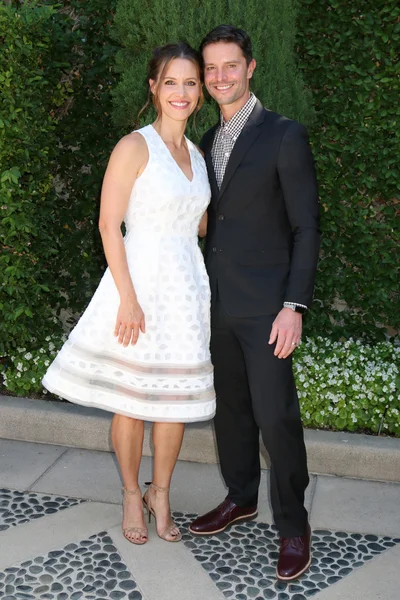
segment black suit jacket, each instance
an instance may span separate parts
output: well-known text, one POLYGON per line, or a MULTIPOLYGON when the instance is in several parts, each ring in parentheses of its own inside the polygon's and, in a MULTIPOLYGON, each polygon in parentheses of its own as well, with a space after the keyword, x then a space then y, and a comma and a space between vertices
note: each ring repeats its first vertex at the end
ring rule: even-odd
POLYGON ((218 123, 204 135, 200 145, 205 155, 212 193, 208 214, 208 229, 205 253, 206 265, 210 280, 212 298, 216 298, 217 288, 223 308, 234 317, 244 317, 279 313, 284 301, 296 302, 307 306, 311 305, 320 241, 318 191, 313 159, 305 126, 266 109, 258 102, 236 142, 228 163, 220 191, 217 185, 211 155, 211 150, 218 123))

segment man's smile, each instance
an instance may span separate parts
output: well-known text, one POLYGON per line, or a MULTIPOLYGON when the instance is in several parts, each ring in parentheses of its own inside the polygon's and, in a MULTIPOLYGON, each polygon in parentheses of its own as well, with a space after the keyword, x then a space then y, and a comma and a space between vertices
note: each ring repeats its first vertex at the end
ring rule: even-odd
POLYGON ((215 89, 219 91, 225 91, 231 88, 234 84, 232 83, 230 84, 218 85, 214 86, 215 89))

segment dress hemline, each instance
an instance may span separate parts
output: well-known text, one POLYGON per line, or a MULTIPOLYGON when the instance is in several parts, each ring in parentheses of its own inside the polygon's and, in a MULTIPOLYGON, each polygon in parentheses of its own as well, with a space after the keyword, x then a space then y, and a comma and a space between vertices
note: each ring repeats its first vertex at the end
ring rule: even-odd
MULTIPOLYGON (((150 416, 137 414, 107 405, 100 402, 87 401, 68 395, 63 391, 62 393, 54 387, 48 384, 43 382, 44 387, 51 393, 61 397, 68 401, 68 402, 90 408, 94 408, 136 419, 149 422, 187 423, 201 422, 205 422, 213 419, 215 415, 215 410, 206 416, 202 416, 175 418, 177 417, 171 418, 163 416, 152 415, 150 416)), ((209 401, 211 403, 215 403, 215 398, 209 401)))

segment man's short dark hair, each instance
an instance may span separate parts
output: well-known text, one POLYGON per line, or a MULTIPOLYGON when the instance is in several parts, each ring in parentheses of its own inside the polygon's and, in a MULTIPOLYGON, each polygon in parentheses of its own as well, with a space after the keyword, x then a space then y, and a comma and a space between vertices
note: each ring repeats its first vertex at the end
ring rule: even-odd
POLYGON ((253 58, 251 40, 247 32, 239 28, 229 25, 219 25, 206 35, 203 39, 200 45, 200 51, 202 52, 205 47, 210 44, 219 42, 234 43, 240 47, 248 65, 253 58))

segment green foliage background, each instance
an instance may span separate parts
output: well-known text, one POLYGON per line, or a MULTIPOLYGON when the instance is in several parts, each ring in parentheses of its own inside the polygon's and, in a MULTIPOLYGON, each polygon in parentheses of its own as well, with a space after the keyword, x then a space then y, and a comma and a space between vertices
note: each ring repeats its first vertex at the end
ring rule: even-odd
POLYGON ((0 270, 1 274, 0 299, 0 351, 9 352, 17 343, 24 344, 39 336, 44 323, 51 332, 60 327, 53 320, 53 310, 58 302, 60 280, 53 267, 55 257, 59 251, 58 239, 54 233, 55 211, 55 193, 52 185, 57 143, 55 113, 69 96, 70 90, 51 67, 53 63, 52 56, 56 42, 52 20, 55 13, 51 7, 33 1, 29 8, 22 6, 16 14, 12 6, 0 6, 0 38, 2 42, 0 57, 1 110, 0 121, 0 202, 1 236, 0 270))
MULTIPOLYGON (((252 86, 254 91, 271 109, 306 123, 312 121, 313 112, 310 93, 304 86, 303 76, 297 66, 295 53, 296 31, 296 2, 292 0, 248 0, 244 11, 242 0, 221 0, 217 3, 206 0, 192 0, 189 6, 186 0, 155 0, 146 3, 145 11, 141 0, 118 0, 114 23, 113 34, 121 49, 117 55, 117 68, 122 76, 114 92, 114 105, 113 116, 115 124, 124 131, 131 130, 141 107, 146 103, 148 84, 146 78, 148 61, 154 48, 169 42, 185 40, 197 48, 205 34, 221 23, 234 24, 251 32, 254 55, 258 62, 252 86)), ((209 98, 197 117, 197 132, 190 128, 189 135, 198 142, 201 136, 219 118, 216 104, 209 98)), ((145 115, 141 123, 149 122, 153 115, 145 115)))
POLYGON ((104 259, 96 227, 101 183, 108 156, 118 135, 111 123, 111 89, 114 85, 113 56, 116 48, 109 37, 112 2, 105 6, 103 0, 91 0, 83 5, 79 0, 72 0, 61 7, 35 0, 27 4, 11 3, 7 6, 0 6, 0 37, 4 51, 0 52, 0 80, 2 91, 0 130, 0 235, 1 244, 0 265, 0 354, 10 354, 18 346, 40 347, 45 337, 59 333, 63 328, 63 323, 72 314, 83 310, 101 275, 104 259))
POLYGON ((69 312, 78 313, 85 308, 105 267, 105 261, 97 226, 101 185, 107 162, 112 149, 120 135, 111 122, 111 92, 117 79, 114 69, 114 57, 116 48, 110 36, 115 0, 89 0, 83 3, 79 0, 69 0, 56 14, 56 25, 60 32, 59 55, 69 61, 61 76, 63 80, 67 80, 72 90, 72 95, 60 108, 57 115, 57 161, 54 184, 57 190, 57 220, 60 227, 60 251, 58 255, 57 270, 63 274, 62 288, 67 296, 69 312))
POLYGON ((395 0, 372 3, 366 0, 340 1, 301 0, 298 24, 298 54, 305 80, 312 90, 316 112, 316 119, 311 134, 320 187, 323 238, 315 296, 316 302, 309 321, 310 331, 329 332, 336 337, 343 335, 375 339, 383 336, 385 325, 398 331, 400 327, 399 249, 400 171, 400 61, 400 4, 395 0))
MULTIPOLYGON (((196 47, 205 33, 220 23, 232 23, 249 30, 258 64, 252 88, 266 106, 308 125, 317 168, 321 197, 323 240, 313 309, 305 319, 306 333, 335 339, 364 338, 373 342, 400 328, 398 226, 400 186, 399 81, 400 9, 395 0, 383 2, 327 0, 248 0, 245 11, 240 0, 194 0, 189 4, 180 0, 85 0, 31 0, 28 4, 12 0, 0 7, 0 83, 2 95, 0 111, 0 353, 11 391, 16 393, 41 392, 40 378, 52 353, 60 346, 66 321, 74 323, 98 284, 105 265, 97 225, 101 181, 110 151, 119 137, 130 131, 147 96, 146 65, 154 46, 184 38, 196 47), (38 357, 35 364, 25 356, 31 354, 38 357)), ((309 426, 338 426, 337 419, 347 428, 368 427, 369 414, 375 414, 370 426, 375 432, 385 408, 389 431, 399 434, 398 404, 385 405, 385 376, 375 391, 380 410, 367 398, 357 425, 351 416, 358 400, 352 387, 344 383, 348 405, 341 407, 339 416, 323 414, 317 409, 325 401, 320 393, 303 397, 303 408, 310 411, 309 426)), ((219 115, 210 98, 197 118, 197 131, 190 125, 189 134, 196 142, 219 115)), ((398 356, 395 345, 390 364, 398 384, 398 356)), ((150 122, 154 115, 147 113, 141 124, 150 122)), ((298 362, 309 360, 303 350, 298 362)), ((335 349, 337 360, 344 360, 340 351, 335 349)), ((317 363, 321 341, 313 359, 317 363)))

